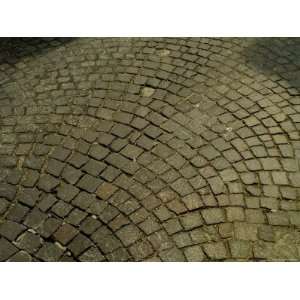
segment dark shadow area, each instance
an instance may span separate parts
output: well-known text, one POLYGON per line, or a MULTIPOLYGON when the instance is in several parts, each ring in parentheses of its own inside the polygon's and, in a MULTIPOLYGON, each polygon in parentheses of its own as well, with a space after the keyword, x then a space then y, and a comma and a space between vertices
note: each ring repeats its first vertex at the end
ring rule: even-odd
POLYGON ((246 61, 246 63, 261 71, 261 72, 270 76, 276 75, 288 82, 290 86, 296 89, 300 93, 300 38, 253 38, 249 47, 245 48, 244 54, 246 61))
POLYGON ((0 38, 0 64, 3 63, 15 64, 22 59, 28 56, 32 56, 39 55, 46 53, 56 48, 66 44, 76 39, 67 37, 65 38, 27 38, 0 38))

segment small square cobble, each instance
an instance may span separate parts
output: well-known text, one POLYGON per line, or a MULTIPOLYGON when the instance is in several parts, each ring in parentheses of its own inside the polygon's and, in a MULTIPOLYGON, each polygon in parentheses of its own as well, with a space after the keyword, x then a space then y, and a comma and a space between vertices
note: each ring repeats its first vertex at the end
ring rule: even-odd
POLYGON ((103 182, 101 179, 91 176, 87 174, 81 178, 77 184, 77 187, 86 191, 90 193, 91 193, 95 192, 99 185, 103 182))
POLYGON ((78 229, 77 231, 73 226, 66 223, 67 224, 63 224, 56 232, 55 231, 54 238, 63 245, 67 245, 78 233, 78 229))
POLYGON ((201 212, 203 218, 206 224, 210 225, 211 224, 216 224, 221 223, 226 221, 225 218, 225 213, 223 209, 219 208, 206 208, 208 209, 203 209, 201 212))

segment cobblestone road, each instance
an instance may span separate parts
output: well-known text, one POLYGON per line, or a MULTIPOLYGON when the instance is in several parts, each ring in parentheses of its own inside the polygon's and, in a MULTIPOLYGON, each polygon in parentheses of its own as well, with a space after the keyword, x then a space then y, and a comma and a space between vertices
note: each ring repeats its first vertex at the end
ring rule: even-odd
POLYGON ((0 261, 175 261, 300 260, 300 136, 300 39, 289 39, 131 38, 83 39, 1 39, 0 47, 0 261))

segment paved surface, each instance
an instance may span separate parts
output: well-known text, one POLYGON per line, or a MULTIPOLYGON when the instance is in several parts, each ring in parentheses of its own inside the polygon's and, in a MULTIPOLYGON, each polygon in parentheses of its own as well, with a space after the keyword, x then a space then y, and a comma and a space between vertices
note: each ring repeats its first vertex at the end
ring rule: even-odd
POLYGON ((300 148, 300 39, 191 39, 157 38, 151 39, 108 38, 100 39, 1 39, 0 47, 0 261, 173 261, 300 260, 300 174, 299 170, 300 148))

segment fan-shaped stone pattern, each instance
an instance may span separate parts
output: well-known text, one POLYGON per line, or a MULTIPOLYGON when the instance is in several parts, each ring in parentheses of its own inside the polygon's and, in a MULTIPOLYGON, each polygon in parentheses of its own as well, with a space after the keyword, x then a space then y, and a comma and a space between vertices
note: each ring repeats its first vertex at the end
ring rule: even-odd
POLYGON ((299 159, 300 155, 299 123, 300 109, 299 86, 297 82, 299 39, 291 39, 123 38, 106 38, 102 39, 2 39, 0 52, 0 261, 158 261, 299 260, 300 251, 300 185, 299 159))

